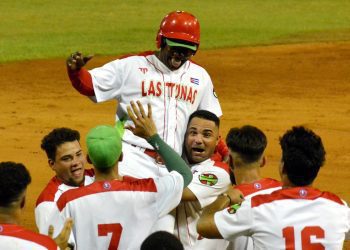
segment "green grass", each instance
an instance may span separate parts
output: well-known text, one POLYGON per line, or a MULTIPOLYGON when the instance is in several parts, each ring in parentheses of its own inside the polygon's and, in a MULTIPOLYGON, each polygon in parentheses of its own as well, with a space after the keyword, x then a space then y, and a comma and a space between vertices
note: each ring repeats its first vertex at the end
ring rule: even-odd
POLYGON ((187 10, 193 13, 199 18, 202 30, 201 49, 207 49, 240 46, 249 46, 282 43, 297 43, 321 41, 329 41, 350 40, 350 1, 346 0, 241 0, 223 0, 219 1, 203 0, 196 0, 192 1, 184 0, 171 1, 139 0, 64 0, 56 1, 46 0, 1 0, 0 5, 1 12, 0 19, 0 62, 34 59, 65 57, 76 50, 97 55, 110 55, 155 49, 155 37, 162 17, 167 13, 173 10, 180 9, 187 10))

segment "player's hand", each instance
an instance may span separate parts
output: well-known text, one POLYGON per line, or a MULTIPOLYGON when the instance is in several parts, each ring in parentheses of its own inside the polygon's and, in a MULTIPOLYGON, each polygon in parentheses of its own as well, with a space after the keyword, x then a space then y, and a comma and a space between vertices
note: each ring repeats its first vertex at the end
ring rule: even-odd
POLYGON ((78 52, 73 53, 67 58, 66 62, 67 68, 73 71, 77 71, 81 69, 93 56, 94 55, 84 56, 83 55, 81 52, 77 51, 78 52))
POLYGON ((132 100, 129 107, 128 105, 127 110, 129 116, 133 122, 135 126, 136 127, 128 126, 125 128, 131 130, 134 134, 147 140, 150 137, 156 134, 157 130, 154 122, 152 119, 152 111, 151 106, 152 105, 148 104, 148 114, 146 115, 145 111, 140 101, 137 101, 137 106, 132 100))
POLYGON ((230 204, 240 204, 244 199, 243 193, 240 190, 236 189, 231 186, 230 186, 228 190, 226 191, 226 195, 228 196, 230 200, 230 204))
MULTIPOLYGON (((73 220, 70 218, 68 218, 65 222, 64 226, 60 233, 54 240, 61 250, 68 250, 72 249, 70 245, 68 243, 69 238, 72 228, 73 224, 73 220)), ((53 238, 54 231, 54 227, 51 225, 49 226, 48 235, 49 237, 53 238)))

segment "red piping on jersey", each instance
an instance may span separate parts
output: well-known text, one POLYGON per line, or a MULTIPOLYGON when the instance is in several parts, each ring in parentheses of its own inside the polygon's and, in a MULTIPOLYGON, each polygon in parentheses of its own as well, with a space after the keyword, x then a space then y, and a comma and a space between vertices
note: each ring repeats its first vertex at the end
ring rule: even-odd
POLYGON ((57 250, 57 246, 53 239, 45 235, 33 232, 22 227, 17 225, 11 224, 0 224, 3 230, 0 233, 0 235, 2 235, 16 238, 24 240, 38 244, 48 249, 49 250, 57 250))
POLYGON ((153 178, 149 178, 147 179, 140 179, 120 181, 119 180, 105 181, 101 181, 95 182, 89 185, 76 189, 72 189, 67 191, 61 195, 57 202, 57 206, 60 212, 66 205, 66 204, 76 199, 86 196, 99 193, 118 191, 122 191, 145 192, 158 192, 153 178))
POLYGON ((229 175, 230 173, 230 169, 228 164, 224 162, 216 161, 214 163, 215 168, 216 167, 218 167, 224 169, 229 175))
POLYGON ((257 207, 264 204, 269 203, 280 200, 291 200, 296 199, 311 200, 315 200, 319 198, 323 198, 337 203, 341 205, 345 205, 344 204, 338 196, 329 192, 322 192, 316 189, 315 189, 308 187, 297 187, 293 188, 289 188, 278 190, 273 192, 269 195, 259 195, 252 197, 251 202, 251 206, 253 207, 257 207))
POLYGON ((243 194, 245 196, 252 194, 259 191, 268 189, 273 188, 281 187, 282 185, 283 184, 279 181, 269 178, 263 178, 263 179, 256 181, 252 183, 246 183, 235 186, 234 188, 239 189, 243 194), (258 184, 260 184, 258 189, 256 186, 258 184))
MULTIPOLYGON (((56 177, 58 176, 54 176, 49 182, 39 196, 36 202, 36 208, 40 203, 45 202, 53 202, 56 194, 58 190, 58 188, 63 182, 56 177)), ((84 173, 85 176, 89 176, 92 177, 95 175, 93 169, 86 169, 84 173)))

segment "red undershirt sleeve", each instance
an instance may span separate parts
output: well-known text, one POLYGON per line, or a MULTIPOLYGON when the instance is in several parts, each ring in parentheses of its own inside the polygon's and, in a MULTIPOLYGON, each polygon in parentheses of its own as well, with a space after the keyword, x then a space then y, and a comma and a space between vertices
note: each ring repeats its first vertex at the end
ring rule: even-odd
POLYGON ((83 95, 88 96, 95 96, 91 75, 90 74, 86 69, 82 68, 78 71, 74 71, 67 68, 68 75, 73 87, 80 93, 83 95))

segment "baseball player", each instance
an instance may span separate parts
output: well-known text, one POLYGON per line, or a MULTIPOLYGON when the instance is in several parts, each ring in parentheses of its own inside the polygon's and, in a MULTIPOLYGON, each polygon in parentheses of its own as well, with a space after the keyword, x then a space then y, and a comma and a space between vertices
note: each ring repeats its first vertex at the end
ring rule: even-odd
MULTIPOLYGON (((70 190, 61 195, 57 203, 57 207, 63 219, 69 217, 74 220, 72 240, 75 244, 77 249, 124 249, 139 249, 145 238, 151 233, 151 229, 156 220, 166 214, 177 206, 180 201, 183 189, 192 181, 192 174, 189 168, 182 158, 163 141, 156 132, 156 128, 152 118, 151 106, 148 104, 148 114, 146 114, 140 102, 137 102, 138 107, 132 102, 132 110, 128 108, 129 115, 136 127, 129 127, 132 132, 146 139, 162 157, 170 173, 159 178, 137 179, 129 177, 123 177, 118 174, 118 162, 122 157, 122 150, 121 134, 113 126, 99 126, 89 131, 86 141, 88 152, 88 156, 95 169, 95 182, 87 186, 70 190)), ((60 218, 53 218, 54 224, 60 228, 60 218)), ((137 166, 141 169, 144 166, 137 166)))
MULTIPOLYGON (((229 163, 232 171, 234 173, 236 184, 235 188, 240 190, 244 194, 245 199, 249 199, 254 196, 260 194, 268 194, 276 190, 281 189, 282 182, 269 178, 262 178, 260 172, 260 168, 264 167, 266 163, 266 156, 263 154, 267 145, 267 139, 265 134, 261 130, 256 127, 248 125, 238 128, 231 128, 226 137, 226 143, 229 148, 230 155, 230 159, 229 163)), ((227 249, 248 249, 254 249, 252 238, 244 236, 240 236, 229 242, 230 244, 227 249)))
POLYGON ((255 249, 341 249, 345 238, 350 238, 350 210, 346 203, 337 196, 329 192, 321 192, 311 186, 325 160, 325 151, 320 137, 310 130, 301 126, 295 127, 285 133, 280 140, 282 151, 282 158, 279 170, 283 185, 282 189, 274 191, 270 194, 258 195, 244 201, 240 207, 233 206, 215 213, 209 209, 218 210, 225 206, 224 200, 218 200, 202 212, 202 216, 197 225, 199 233, 209 238, 222 237, 229 240, 233 240, 240 235, 252 236, 255 249))
POLYGON ((181 201, 182 201, 176 209, 175 224, 175 234, 180 240, 186 249, 199 249, 203 250, 208 249, 212 250, 217 249, 222 249, 223 241, 217 240, 208 240, 198 235, 196 228, 196 224, 204 207, 216 200, 217 196, 225 192, 230 183, 229 166, 222 162, 214 162, 211 158, 214 153, 217 143, 218 145, 220 119, 217 116, 209 111, 203 110, 197 110, 190 116, 185 137, 184 149, 186 157, 190 165, 193 176, 192 182, 184 190, 181 201))
MULTIPOLYGON (((27 187, 31 181, 31 177, 29 172, 23 164, 11 162, 0 162, 0 249, 13 250, 25 249, 36 250, 55 250, 59 249, 57 245, 53 239, 45 235, 39 234, 26 229, 19 225, 20 223, 20 218, 22 210, 25 204, 27 187)), ((70 219, 65 225, 61 233, 57 239, 55 239, 58 244, 59 242, 60 249, 66 249, 68 237, 71 230, 72 222, 70 219)))
MULTIPOLYGON (((186 11, 174 11, 165 16, 161 22, 156 38, 156 45, 161 50, 154 52, 145 52, 138 55, 124 57, 108 63, 103 66, 88 71, 83 67, 92 56, 85 56, 79 52, 73 53, 67 60, 67 68, 69 77, 73 86, 82 94, 88 96, 95 102, 101 102, 116 99, 118 103, 115 119, 120 120, 127 114, 126 108, 130 101, 140 100, 142 104, 151 103, 154 111, 153 117, 156 124, 160 137, 177 152, 181 155, 187 121, 191 113, 199 109, 209 110, 219 117, 223 114, 210 77, 206 70, 190 60, 197 51, 200 44, 200 25, 196 17, 186 11)), ((167 170, 154 150, 148 142, 128 131, 123 135, 123 160, 119 166, 120 174, 140 178, 160 176, 167 174, 167 170)), ((130 118, 126 124, 132 125, 130 118)))
POLYGON ((42 139, 41 148, 46 152, 48 159, 48 164, 56 174, 49 182, 39 196, 36 202, 35 215, 36 224, 40 233, 47 234, 50 222, 49 219, 54 208, 56 202, 64 191, 84 185, 91 184, 94 180, 94 173, 92 169, 85 170, 86 159, 80 144, 80 135, 78 131, 67 128, 57 128, 53 130, 42 139))

